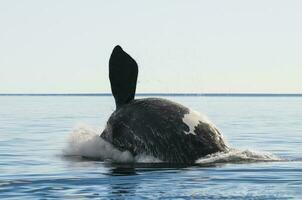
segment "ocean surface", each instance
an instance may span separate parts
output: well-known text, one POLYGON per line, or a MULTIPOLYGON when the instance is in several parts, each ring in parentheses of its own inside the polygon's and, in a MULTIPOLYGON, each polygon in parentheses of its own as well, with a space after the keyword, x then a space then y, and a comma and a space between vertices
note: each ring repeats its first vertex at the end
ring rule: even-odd
POLYGON ((0 199, 302 199, 302 96, 250 96, 246 95, 236 96, 199 96, 165 95, 164 97, 180 103, 206 115, 219 128, 228 144, 233 149, 230 153, 214 155, 198 160, 194 166, 185 166, 167 165, 159 163, 130 163, 118 164, 97 157, 110 153, 111 149, 102 144, 95 135, 99 134, 105 126, 106 121, 115 108, 112 96, 54 96, 50 95, 40 96, 0 96, 0 199))

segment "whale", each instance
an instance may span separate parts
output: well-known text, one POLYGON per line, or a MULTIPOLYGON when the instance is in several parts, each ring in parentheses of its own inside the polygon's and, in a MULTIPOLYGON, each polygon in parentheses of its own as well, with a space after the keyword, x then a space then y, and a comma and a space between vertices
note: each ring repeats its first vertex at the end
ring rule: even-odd
POLYGON ((114 97, 116 108, 109 118, 103 131, 100 137, 111 144, 120 151, 128 151, 134 156, 144 155, 153 157, 165 163, 192 164, 198 159, 218 152, 226 152, 230 150, 226 144, 220 131, 207 117, 185 106, 167 99, 161 98, 146 98, 136 99, 135 96, 138 73, 138 66, 135 60, 118 45, 114 47, 109 60, 109 78, 113 97, 114 97))

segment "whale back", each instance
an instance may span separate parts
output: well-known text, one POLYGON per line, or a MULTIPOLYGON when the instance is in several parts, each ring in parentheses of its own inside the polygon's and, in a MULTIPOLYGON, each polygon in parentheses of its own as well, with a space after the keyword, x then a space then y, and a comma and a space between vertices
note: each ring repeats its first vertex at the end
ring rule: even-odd
POLYGON ((117 108, 134 100, 138 73, 138 67, 136 61, 129 55, 125 52, 123 50, 120 46, 116 46, 113 50, 109 60, 109 76, 111 87, 112 93, 115 99, 116 107, 117 108))
POLYGON ((177 103, 165 99, 155 98, 147 98, 135 100, 117 110, 110 116, 105 129, 101 135, 101 137, 112 144, 121 151, 130 151, 134 157, 142 155, 152 156, 165 162, 174 163, 186 163, 190 164, 194 163, 197 159, 206 155, 222 151, 227 151, 228 148, 225 144, 220 133, 215 126, 201 117, 196 120, 187 119, 191 112, 188 108, 177 103))

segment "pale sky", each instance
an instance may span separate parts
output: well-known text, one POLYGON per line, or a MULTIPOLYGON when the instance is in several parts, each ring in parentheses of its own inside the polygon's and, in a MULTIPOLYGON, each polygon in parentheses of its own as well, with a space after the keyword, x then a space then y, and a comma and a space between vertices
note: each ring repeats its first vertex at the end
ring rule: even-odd
POLYGON ((139 66, 138 92, 235 92, 302 93, 302 1, 254 0, 249 1, 237 0, 194 0, 162 0, 138 1, 62 0, 0 0, 0 93, 86 93, 111 92, 108 77, 108 60, 113 47, 118 44, 138 62, 139 66))

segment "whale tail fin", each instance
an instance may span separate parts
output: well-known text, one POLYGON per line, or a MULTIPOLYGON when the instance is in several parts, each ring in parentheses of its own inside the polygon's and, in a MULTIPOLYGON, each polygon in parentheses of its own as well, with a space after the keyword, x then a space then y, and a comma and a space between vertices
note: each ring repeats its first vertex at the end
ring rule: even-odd
POLYGON ((135 95, 137 79, 138 71, 138 67, 136 61, 129 55, 125 52, 123 50, 118 44, 113 50, 109 62, 109 78, 110 80, 112 93, 115 99, 116 109, 123 105, 128 103, 134 99, 135 95))

